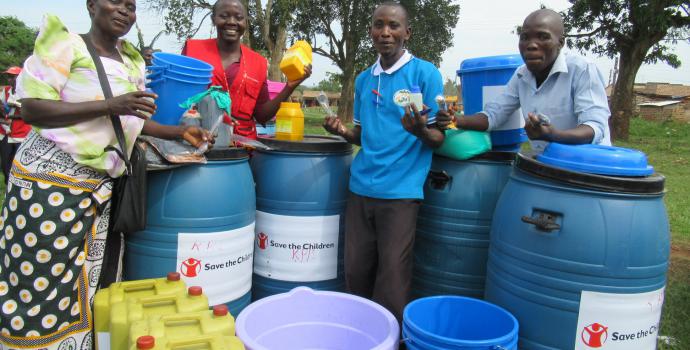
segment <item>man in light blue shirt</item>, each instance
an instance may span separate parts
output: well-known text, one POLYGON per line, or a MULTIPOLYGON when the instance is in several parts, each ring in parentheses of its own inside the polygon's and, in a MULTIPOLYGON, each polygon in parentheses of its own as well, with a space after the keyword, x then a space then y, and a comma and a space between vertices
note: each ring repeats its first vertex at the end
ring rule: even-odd
MULTIPOLYGON (((492 130, 506 123, 517 109, 521 108, 526 121, 525 129, 532 142, 533 149, 540 152, 549 141, 570 144, 594 144, 611 145, 608 119, 610 115, 603 77, 594 64, 577 55, 566 55, 562 50, 564 43, 564 29, 561 15, 551 10, 543 9, 531 13, 524 21, 519 41, 519 49, 525 64, 517 69, 503 93, 493 101, 485 105, 485 110, 476 114, 458 118, 455 123, 460 129, 481 130, 492 130), (549 118, 540 118, 540 114, 549 118)), ((441 127, 449 124, 451 118, 446 113, 439 113, 436 120, 441 127)))

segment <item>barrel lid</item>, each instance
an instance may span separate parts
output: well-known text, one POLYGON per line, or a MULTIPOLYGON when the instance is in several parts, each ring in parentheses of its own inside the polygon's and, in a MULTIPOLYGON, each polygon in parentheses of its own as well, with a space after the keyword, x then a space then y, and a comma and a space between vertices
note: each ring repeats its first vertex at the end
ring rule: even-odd
POLYGON ((663 193, 664 189, 665 177, 659 174, 654 174, 644 177, 625 177, 594 174, 580 172, 573 170, 558 167, 538 161, 533 153, 526 154, 522 153, 518 153, 516 157, 515 167, 523 171, 536 176, 550 180, 578 187, 601 191, 621 193, 644 194, 658 194, 663 193))
POLYGON ((604 175, 619 176, 648 176, 654 173, 653 167, 648 164, 646 155, 642 152, 637 150, 619 147, 588 144, 580 145, 569 145, 557 143, 550 143, 541 155, 537 156, 538 161, 554 166, 580 172, 604 175))
POLYGON ((261 138, 260 141, 272 149, 270 150, 261 150, 260 152, 280 151, 285 152, 312 153, 335 153, 352 152, 352 145, 350 144, 341 137, 337 136, 313 135, 305 135, 303 141, 297 141, 279 140, 272 137, 261 138))
POLYGON ((247 149, 235 147, 215 147, 215 146, 205 154, 207 160, 212 161, 235 160, 243 159, 248 157, 247 149))
POLYGON ((463 60, 457 73, 459 75, 472 72, 505 69, 514 69, 524 64, 523 60, 520 54, 511 54, 509 55, 502 55, 482 57, 474 58, 463 60))

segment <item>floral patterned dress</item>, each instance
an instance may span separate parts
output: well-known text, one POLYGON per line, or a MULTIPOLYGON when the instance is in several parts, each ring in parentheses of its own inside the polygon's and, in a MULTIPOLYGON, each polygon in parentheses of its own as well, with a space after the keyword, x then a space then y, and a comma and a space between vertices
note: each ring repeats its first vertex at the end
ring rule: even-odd
MULTIPOLYGON (((20 147, 15 157, 0 218, 0 350, 15 348, 30 348, 72 350, 92 348, 92 302, 99 280, 107 236, 112 179, 124 173, 124 164, 116 154, 103 150, 110 145, 118 145, 109 116, 104 116, 64 128, 42 129, 35 127, 20 147)), ((27 60, 17 82, 18 98, 33 98, 71 102, 104 100, 94 64, 81 37, 69 31, 56 16, 46 15, 32 54, 27 60)), ((118 46, 123 62, 101 58, 114 95, 144 89, 144 62, 134 46, 124 41, 118 46)), ((130 152, 143 126, 143 120, 132 116, 120 116, 130 152)))

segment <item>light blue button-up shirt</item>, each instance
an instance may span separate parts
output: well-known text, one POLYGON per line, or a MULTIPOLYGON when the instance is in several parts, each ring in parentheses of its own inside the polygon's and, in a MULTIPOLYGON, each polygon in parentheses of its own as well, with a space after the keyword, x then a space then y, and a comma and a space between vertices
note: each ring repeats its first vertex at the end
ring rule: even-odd
MULTIPOLYGON (((581 124, 590 126, 594 131, 593 144, 611 145, 608 121, 610 115, 603 77, 594 64, 577 55, 566 54, 561 51, 545 81, 537 89, 535 76, 524 65, 518 68, 508 83, 504 92, 493 101, 486 104, 485 109, 482 113, 488 116, 489 130, 499 127, 508 122, 510 118, 517 109, 521 108, 523 116, 527 121, 529 112, 541 113, 549 117, 552 125, 557 129, 563 130, 574 128, 581 124)), ((542 141, 532 141, 532 147, 540 152, 547 143, 542 141)))

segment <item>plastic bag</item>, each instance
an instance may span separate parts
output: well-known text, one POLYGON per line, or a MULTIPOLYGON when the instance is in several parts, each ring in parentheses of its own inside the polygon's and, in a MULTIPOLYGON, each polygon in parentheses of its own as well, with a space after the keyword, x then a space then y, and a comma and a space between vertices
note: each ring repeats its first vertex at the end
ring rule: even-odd
POLYGON ((484 132, 468 130, 453 129, 445 130, 445 140, 441 147, 435 150, 435 153, 440 155, 459 160, 465 160, 486 152, 491 150, 491 140, 488 132, 484 132))

